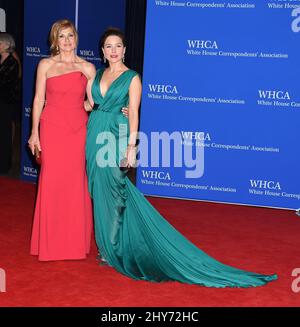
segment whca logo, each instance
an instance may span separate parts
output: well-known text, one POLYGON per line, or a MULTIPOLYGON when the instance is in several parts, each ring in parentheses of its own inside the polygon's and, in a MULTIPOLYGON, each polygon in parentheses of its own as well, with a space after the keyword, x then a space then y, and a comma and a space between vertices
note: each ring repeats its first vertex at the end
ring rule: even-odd
POLYGON ((162 84, 148 84, 149 90, 150 92, 163 93, 178 94, 177 86, 162 84))

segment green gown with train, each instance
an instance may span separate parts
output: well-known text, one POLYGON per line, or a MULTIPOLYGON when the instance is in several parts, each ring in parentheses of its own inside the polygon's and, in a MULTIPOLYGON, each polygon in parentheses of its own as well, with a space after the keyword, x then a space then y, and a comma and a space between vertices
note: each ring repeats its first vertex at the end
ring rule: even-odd
POLYGON ((264 275, 239 269, 223 264, 206 254, 187 239, 162 217, 143 195, 130 181, 126 175, 126 171, 120 169, 119 164, 124 155, 128 138, 128 119, 121 113, 121 108, 128 104, 130 83, 137 74, 134 70, 128 70, 122 73, 111 85, 103 97, 100 88, 100 82, 104 69, 99 69, 92 86, 92 94, 95 105, 89 117, 86 147, 87 170, 89 186, 89 191, 93 200, 94 212, 95 237, 99 252, 103 260, 122 274, 137 280, 145 280, 154 282, 169 281, 177 281, 190 284, 196 284, 211 287, 253 287, 263 285, 278 278, 274 275, 264 275))

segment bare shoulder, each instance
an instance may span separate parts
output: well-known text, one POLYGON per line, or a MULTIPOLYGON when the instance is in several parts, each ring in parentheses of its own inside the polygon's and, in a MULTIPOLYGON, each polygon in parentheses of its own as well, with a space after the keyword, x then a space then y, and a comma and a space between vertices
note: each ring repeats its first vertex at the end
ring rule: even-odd
POLYGON ((137 74, 132 78, 131 85, 129 86, 136 87, 141 87, 142 84, 141 81, 139 74, 137 74))
POLYGON ((41 67, 42 68, 51 66, 53 63, 52 58, 48 57, 50 58, 45 58, 41 59, 39 63, 39 67, 41 67))
POLYGON ((94 65, 95 64, 93 64, 89 62, 85 61, 82 65, 82 69, 83 71, 89 79, 94 77, 96 73, 96 69, 94 65))
POLYGON ((81 65, 84 66, 88 66, 89 64, 92 65, 91 63, 81 57, 77 56, 76 57, 76 62, 81 65))
POLYGON ((87 63, 87 61, 81 57, 77 55, 76 56, 76 62, 81 64, 82 63, 87 63))
POLYGON ((94 65, 95 64, 93 64, 89 62, 85 61, 84 65, 83 63, 84 68, 90 71, 96 71, 96 69, 94 65))
POLYGON ((47 74, 46 73, 48 70, 53 64, 53 61, 52 63, 51 58, 44 58, 42 59, 41 59, 38 65, 38 72, 41 73, 47 74))

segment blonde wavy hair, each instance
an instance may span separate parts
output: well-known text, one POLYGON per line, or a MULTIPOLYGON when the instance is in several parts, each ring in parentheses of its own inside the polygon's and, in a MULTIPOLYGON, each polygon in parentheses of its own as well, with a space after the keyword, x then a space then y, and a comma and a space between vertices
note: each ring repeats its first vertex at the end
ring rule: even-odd
POLYGON ((62 19, 57 21, 52 25, 50 32, 49 40, 50 42, 50 47, 51 55, 54 56, 58 54, 59 54, 58 43, 58 39, 60 31, 67 28, 71 28, 74 34, 75 37, 76 47, 78 43, 78 34, 74 25, 70 20, 66 19, 62 19))

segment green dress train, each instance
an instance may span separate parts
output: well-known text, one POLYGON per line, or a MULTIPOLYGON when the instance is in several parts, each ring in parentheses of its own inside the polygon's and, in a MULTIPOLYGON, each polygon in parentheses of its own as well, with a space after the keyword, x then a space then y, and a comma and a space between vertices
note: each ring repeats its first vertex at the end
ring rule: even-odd
POLYGON ((92 88, 92 93, 95 104, 89 118, 86 148, 87 170, 90 193, 93 199, 94 211, 95 236, 100 255, 107 263, 121 273, 134 279, 157 282, 166 281, 177 281, 190 284, 196 284, 211 287, 251 287, 263 285, 278 278, 276 275, 263 275, 234 268, 217 261, 195 246, 166 221, 135 186, 130 182, 125 172, 119 168, 119 163, 124 155, 128 135, 124 126, 128 128, 128 119, 120 112, 121 108, 127 105, 129 97, 128 91, 132 78, 138 74, 132 70, 124 71, 112 84, 103 97, 100 90, 100 80, 104 70, 100 68, 97 72, 92 88), (106 161, 111 160, 112 154, 115 165, 105 166, 106 161), (111 151, 110 159, 102 154, 111 151), (116 145, 112 140, 116 139, 116 145))

